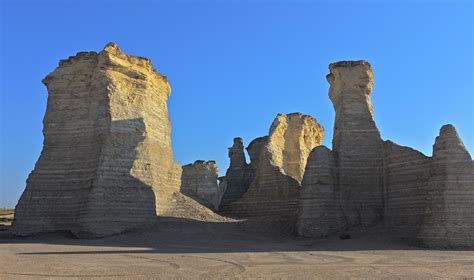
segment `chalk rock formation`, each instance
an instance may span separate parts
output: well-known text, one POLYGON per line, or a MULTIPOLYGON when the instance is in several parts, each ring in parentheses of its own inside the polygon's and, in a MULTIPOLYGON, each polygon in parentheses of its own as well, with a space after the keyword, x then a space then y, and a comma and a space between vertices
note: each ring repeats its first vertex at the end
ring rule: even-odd
POLYGON ((317 123, 315 119, 310 116, 299 113, 286 114, 278 114, 270 128, 268 143, 266 147, 267 154, 265 158, 269 160, 273 165, 279 167, 285 174, 290 176, 299 182, 302 180, 305 169, 307 159, 313 148, 321 144, 324 134, 322 126, 317 123))
POLYGON ((341 208, 348 227, 361 225, 366 226, 372 225, 380 221, 383 214, 382 191, 383 144, 378 130, 373 119, 373 109, 370 98, 373 84, 373 73, 370 64, 364 61, 344 61, 329 65, 330 73, 326 78, 330 84, 329 95, 336 113, 334 128, 333 145, 333 150, 337 168, 336 183, 341 193, 341 208))
POLYGON ((263 136, 265 137, 259 137, 251 141, 246 149, 248 154, 249 154, 250 160, 250 164, 249 164, 251 172, 256 173, 256 171, 260 162, 260 155, 262 151, 268 142, 268 136, 263 136))
POLYGON ((373 75, 370 65, 364 61, 347 61, 330 64, 330 73, 327 77, 330 84, 329 96, 334 105, 336 116, 334 128, 333 151, 323 147, 318 147, 313 150, 308 160, 300 194, 300 201, 297 230, 301 236, 323 237, 348 231, 355 227, 368 227, 381 223, 393 233, 403 238, 418 239, 426 245, 436 247, 474 247, 474 172, 472 159, 459 138, 453 126, 449 125, 443 126, 434 146, 432 159, 415 150, 398 145, 390 141, 382 141, 373 119, 373 110, 370 100, 370 94, 373 82, 373 75))
POLYGON ((184 165, 181 179, 181 192, 196 199, 203 204, 213 209, 217 209, 220 203, 224 191, 219 184, 218 177, 218 169, 215 161, 209 161, 197 160, 192 164, 184 165))
POLYGON ((267 217, 267 221, 277 220, 294 227, 298 205, 298 193, 306 164, 307 157, 313 148, 321 144, 324 134, 323 128, 310 116, 296 113, 285 115, 280 113, 272 123, 266 145, 261 150, 256 175, 248 190, 243 197, 232 205, 233 214, 243 217, 267 217))
POLYGON ((431 176, 428 182, 427 205, 425 209, 424 221, 418 236, 425 245, 433 247, 474 247, 474 165, 471 157, 458 135, 453 125, 446 125, 441 128, 440 133, 433 146, 433 156, 431 162, 431 176))
POLYGON ((171 146, 167 101, 170 94, 170 87, 166 78, 154 70, 149 59, 124 54, 115 44, 110 43, 100 52, 83 52, 60 62, 58 67, 43 80, 48 89, 48 100, 44 123, 44 146, 40 157, 27 181, 27 186, 16 208, 12 231, 19 235, 27 235, 39 232, 70 231, 79 236, 94 237, 115 234, 129 229, 152 225, 156 219, 156 214, 181 215, 180 209, 192 208, 202 214, 200 208, 179 194, 181 167, 174 161, 171 146))
POLYGON ((233 202, 241 198, 247 191, 250 185, 256 177, 256 173, 259 163, 260 155, 261 151, 268 141, 268 136, 259 137, 251 141, 251 142, 246 149, 250 158, 250 162, 248 165, 245 160, 245 156, 243 152, 243 140, 240 138, 235 138, 233 147, 229 148, 230 166, 227 171, 225 176, 220 179, 220 186, 225 192, 222 198, 220 207, 219 208, 220 213, 227 215, 230 215, 233 210, 228 206, 233 202))
POLYGON ((239 137, 235 137, 233 141, 233 146, 228 149, 228 155, 230 159, 230 165, 226 172, 226 174, 222 181, 222 184, 225 184, 225 191, 222 197, 221 204, 220 208, 224 209, 224 213, 226 211, 225 209, 229 204, 238 199, 246 192, 251 182, 252 178, 250 178, 249 167, 246 161, 244 150, 243 139, 239 137))
POLYGON ((303 236, 320 238, 337 233, 345 226, 339 203, 339 193, 337 188, 335 174, 336 176, 336 168, 333 154, 326 146, 318 146, 311 152, 307 162, 305 174, 303 180, 300 194, 299 209, 297 228, 299 234, 303 236))
POLYGON ((384 225, 392 230, 393 233, 405 238, 411 238, 415 237, 423 220, 426 204, 427 188, 427 184, 430 174, 430 158, 415 150, 410 148, 401 146, 389 141, 384 141, 384 182, 383 186, 384 194, 384 225))

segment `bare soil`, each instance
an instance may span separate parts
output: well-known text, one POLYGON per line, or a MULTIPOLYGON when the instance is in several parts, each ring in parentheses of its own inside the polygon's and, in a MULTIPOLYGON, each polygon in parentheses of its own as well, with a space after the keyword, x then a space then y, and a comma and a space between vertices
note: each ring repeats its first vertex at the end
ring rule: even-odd
POLYGON ((409 245, 395 238, 383 237, 388 234, 374 231, 362 234, 352 234, 351 239, 344 240, 336 239, 315 240, 259 233, 248 230, 253 226, 242 222, 206 222, 175 218, 161 217, 154 227, 142 232, 132 232, 107 238, 92 240, 79 240, 66 233, 43 234, 28 238, 14 238, 4 231, 0 238, 0 279, 250 279, 431 279, 474 279, 474 251, 460 250, 428 250, 409 245))

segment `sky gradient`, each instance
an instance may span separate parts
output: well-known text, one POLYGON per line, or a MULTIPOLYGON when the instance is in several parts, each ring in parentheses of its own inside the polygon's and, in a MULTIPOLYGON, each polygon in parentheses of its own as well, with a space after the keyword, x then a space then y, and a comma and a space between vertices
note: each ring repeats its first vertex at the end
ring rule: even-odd
POLYGON ((169 79, 172 90, 169 107, 172 130, 172 144, 176 160, 183 165, 199 159, 216 160, 222 176, 228 167, 227 148, 231 146, 233 137, 242 137, 246 146, 253 138, 266 135, 276 113, 300 112, 311 115, 326 128, 324 145, 331 147, 334 111, 327 95, 329 87, 325 79, 329 63, 344 60, 367 60, 372 64, 375 80, 372 96, 376 122, 383 138, 416 149, 431 156, 434 140, 443 124, 454 124, 469 151, 474 152, 473 73, 473 5, 471 1, 338 1, 334 2, 310 1, 131 1, 0 1, 1 32, 0 57, 1 126, 0 207, 14 207, 26 184, 25 180, 33 168, 42 148, 42 121, 46 108, 47 92, 41 80, 58 66, 58 61, 81 51, 99 51, 110 41, 116 42, 125 53, 151 58, 155 68, 169 79))

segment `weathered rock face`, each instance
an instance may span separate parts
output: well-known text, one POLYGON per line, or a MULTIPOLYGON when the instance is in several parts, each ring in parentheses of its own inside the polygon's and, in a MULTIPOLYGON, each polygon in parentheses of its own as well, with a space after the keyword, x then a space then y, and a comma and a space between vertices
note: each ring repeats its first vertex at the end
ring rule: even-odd
POLYGON ((419 238, 426 245, 434 247, 474 247, 474 165, 471 157, 459 137, 455 129, 452 125, 446 125, 442 127, 433 147, 433 156, 431 162, 431 176, 428 182, 427 205, 425 209, 424 221, 419 234, 419 238))
POLYGON ((221 204, 219 208, 226 212, 226 208, 229 204, 238 199, 246 192, 252 180, 251 175, 249 172, 249 167, 246 161, 243 142, 242 138, 238 137, 233 140, 233 146, 229 148, 228 155, 230 159, 230 165, 226 172, 225 177, 221 181, 225 186, 225 191, 222 197, 221 204))
MULTIPOLYGON (((287 223, 289 227, 294 227, 296 220, 296 215, 298 207, 298 193, 307 158, 311 150, 322 142, 324 132, 322 127, 312 117, 298 113, 287 115, 279 114, 272 124, 266 145, 261 150, 255 178, 242 198, 231 205, 233 215, 243 217, 265 217, 265 221, 275 221, 287 223)), ((254 154, 251 148, 250 153, 254 154)))
POLYGON ((60 62, 60 66, 43 80, 48 89, 48 105, 44 121, 44 148, 34 170, 29 176, 26 189, 17 206, 13 228, 16 233, 22 235, 45 231, 68 230, 80 236, 100 236, 118 233, 127 229, 153 224, 156 214, 155 192, 178 190, 181 168, 174 162, 170 139, 170 123, 168 118, 167 101, 171 91, 167 80, 153 69, 149 59, 126 55, 114 44, 109 44, 99 53, 92 52, 81 53, 60 62))
POLYGON ((278 166, 285 174, 290 176, 301 183, 304 173, 307 159, 312 149, 321 144, 324 134, 323 128, 317 123, 315 119, 310 116, 297 113, 293 113, 288 115, 282 114, 277 115, 270 128, 268 143, 266 149, 268 152, 266 157, 274 166, 278 166))
POLYGON ((241 198, 245 193, 255 178, 260 158, 260 154, 268 140, 268 136, 259 137, 251 141, 251 142, 246 149, 250 158, 250 163, 246 164, 245 155, 243 151, 243 140, 240 138, 235 138, 233 147, 229 148, 230 165, 224 177, 220 178, 219 183, 224 192, 219 209, 220 213, 227 215, 232 215, 233 209, 228 207, 231 203, 241 198))
POLYGON ((356 226, 366 227, 381 223, 393 233, 401 237, 419 240, 428 246, 441 247, 474 247, 474 240, 474 172, 472 159, 459 138, 453 126, 447 125, 442 128, 434 146, 433 157, 427 157, 415 150, 398 145, 390 141, 382 141, 373 119, 373 111, 369 96, 372 87, 373 77, 370 65, 364 61, 340 62, 330 65, 330 73, 327 78, 331 86, 329 93, 336 112, 336 119, 334 127, 333 152, 324 147, 318 147, 313 150, 308 160, 300 194, 300 203, 298 221, 298 233, 304 236, 321 237, 345 232, 356 226))
POLYGON ((218 177, 218 169, 215 161, 206 161, 199 160, 191 164, 183 166, 183 170, 181 178, 181 192, 196 199, 203 204, 213 209, 217 209, 220 203, 224 191, 219 184, 218 177))
POLYGON ((260 162, 260 155, 262 151, 268 142, 268 136, 263 136, 265 137, 259 137, 251 141, 247 148, 246 149, 249 155, 250 159, 250 166, 252 171, 256 172, 257 169, 260 162))
POLYGON ((335 178, 336 168, 333 154, 326 146, 318 146, 311 152, 307 162, 305 174, 300 192, 299 211, 297 227, 298 233, 303 236, 320 238, 340 232, 345 226, 339 202, 340 193, 338 191, 335 178))
POLYGON ((423 220, 426 205, 427 185, 427 181, 430 175, 430 158, 415 150, 410 148, 401 146, 389 141, 384 141, 384 199, 385 197, 384 222, 385 226, 392 229, 393 233, 405 238, 412 238, 416 235, 423 220))
POLYGON ((327 79, 330 84, 329 97, 333 103, 336 115, 334 127, 333 150, 318 148, 313 151, 307 165, 302 187, 298 230, 299 234, 306 236, 321 237, 345 232, 356 226, 368 227, 381 222, 404 237, 415 237, 423 220, 426 196, 426 182, 430 173, 430 165, 429 158, 412 149, 400 146, 389 141, 383 142, 373 119, 373 108, 369 99, 373 83, 373 73, 370 65, 364 61, 345 61, 331 64, 327 79))
POLYGON ((330 73, 326 78, 330 84, 329 97, 333 103, 336 115, 334 127, 333 146, 333 151, 337 168, 336 183, 341 193, 341 207, 347 227, 360 226, 369 226, 381 221, 383 213, 382 191, 383 155, 383 144, 378 130, 373 119, 373 108, 370 100, 370 96, 373 84, 373 75, 371 65, 364 61, 344 61, 329 65, 330 73))
POLYGON ((157 214, 210 220, 216 218, 211 211, 179 193, 181 173, 181 167, 174 161, 171 147, 170 132, 171 128, 168 116, 167 101, 170 94, 170 87, 166 79, 153 69, 149 59, 124 54, 115 44, 109 44, 100 52, 81 53, 60 62, 59 67, 43 80, 49 91, 47 108, 44 120, 44 146, 40 157, 27 181, 27 186, 16 208, 13 232, 19 235, 27 235, 39 232, 70 231, 79 236, 94 237, 115 234, 130 229, 154 224, 157 214))

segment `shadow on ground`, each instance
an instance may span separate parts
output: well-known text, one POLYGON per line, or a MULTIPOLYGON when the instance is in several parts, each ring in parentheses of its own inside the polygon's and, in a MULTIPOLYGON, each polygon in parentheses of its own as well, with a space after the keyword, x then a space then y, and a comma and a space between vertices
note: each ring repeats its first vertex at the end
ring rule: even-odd
POLYGON ((355 251, 378 250, 426 250, 394 237, 390 237, 388 233, 380 229, 374 229, 362 234, 353 234, 352 238, 347 240, 341 240, 337 238, 323 239, 309 239, 296 237, 288 235, 281 235, 266 231, 262 232, 254 229, 259 227, 255 222, 243 221, 220 223, 199 221, 186 219, 167 217, 160 217, 154 226, 141 232, 130 232, 110 237, 99 239, 78 239, 67 233, 45 233, 26 238, 11 237, 7 238, 5 233, 0 238, 0 243, 19 244, 31 244, 70 245, 71 249, 60 251, 29 252, 21 253, 27 255, 64 255, 97 254, 171 253, 229 253, 252 252, 287 252, 310 251, 355 251), (79 246, 88 246, 87 250, 81 250, 79 246), (92 251, 91 247, 102 247, 92 251))

